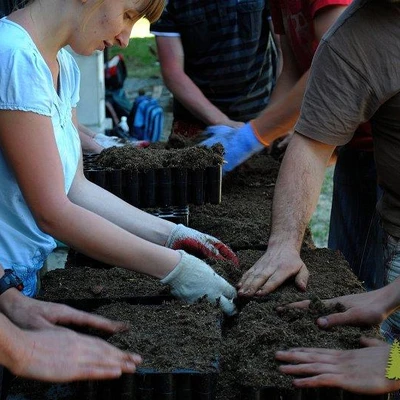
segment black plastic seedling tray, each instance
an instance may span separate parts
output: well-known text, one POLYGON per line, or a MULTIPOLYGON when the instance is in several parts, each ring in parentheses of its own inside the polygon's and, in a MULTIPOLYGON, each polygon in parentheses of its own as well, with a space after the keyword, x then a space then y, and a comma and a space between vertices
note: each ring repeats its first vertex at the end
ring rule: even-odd
POLYGON ((144 171, 126 170, 106 168, 97 165, 93 157, 85 156, 84 165, 84 170, 86 178, 135 206, 142 208, 154 208, 185 207, 189 204, 201 205, 205 203, 217 204, 221 203, 222 189, 222 165, 210 166, 203 169, 173 168, 157 168, 144 171))
MULTIPOLYGON (((76 397, 80 399, 95 400, 214 400, 216 397, 216 389, 219 373, 219 357, 218 352, 205 371, 192 368, 178 368, 172 369, 166 372, 147 367, 139 367, 135 374, 123 374, 120 379, 104 381, 87 381, 75 383, 76 397)), ((221 329, 221 322, 222 315, 219 315, 215 326, 217 330, 221 329)), ((88 309, 87 302, 76 304, 79 309, 88 309)), ((93 310, 99 310, 100 302, 92 302, 93 310)), ((136 306, 136 299, 127 299, 127 304, 132 304, 136 306)), ((183 317, 183 313, 180 324, 183 326, 187 323, 183 317)), ((164 305, 166 312, 170 310, 169 305, 164 305)), ((147 304, 161 304, 159 299, 154 303, 147 304)), ((161 343, 154 342, 155 347, 161 343)), ((147 340, 155 340, 150 338, 150 336, 147 340)), ((141 309, 146 309, 146 305, 141 309)), ((101 311, 99 315, 104 315, 101 311)), ((176 348, 179 352, 181 348, 176 348)), ((188 309, 185 305, 184 309, 188 309)))
POLYGON ((282 390, 272 387, 258 388, 246 387, 242 387, 240 400, 392 400, 393 398, 391 394, 377 395, 362 395, 353 393, 339 389, 331 388, 286 390, 282 390))
POLYGON ((159 373, 153 370, 140 369, 134 374, 125 374, 120 379, 112 381, 87 381, 77 384, 77 395, 79 399, 96 400, 214 400, 216 395, 216 386, 218 378, 218 373, 203 373, 192 370, 176 370, 169 373, 159 373))

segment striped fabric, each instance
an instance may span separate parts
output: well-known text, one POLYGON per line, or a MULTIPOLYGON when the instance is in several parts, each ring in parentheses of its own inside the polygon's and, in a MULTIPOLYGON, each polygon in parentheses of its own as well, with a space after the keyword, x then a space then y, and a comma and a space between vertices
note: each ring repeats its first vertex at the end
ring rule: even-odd
MULTIPOLYGON (((170 0, 160 20, 151 26, 151 32, 156 35, 165 36, 181 36, 185 54, 185 71, 210 101, 233 120, 247 121, 255 116, 267 106, 275 80, 276 53, 269 27, 269 8, 266 0, 170 0)), ((174 117, 185 120, 196 120, 175 100, 174 117)))

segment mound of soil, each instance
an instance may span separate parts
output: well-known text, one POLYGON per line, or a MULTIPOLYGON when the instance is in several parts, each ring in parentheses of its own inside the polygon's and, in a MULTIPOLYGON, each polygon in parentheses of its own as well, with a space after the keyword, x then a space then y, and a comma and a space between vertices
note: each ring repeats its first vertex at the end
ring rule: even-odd
POLYGON ((146 148, 139 148, 128 145, 120 147, 113 147, 103 150, 100 155, 96 158, 96 163, 103 167, 117 169, 141 171, 146 171, 150 169, 163 168, 173 168, 175 167, 193 169, 204 169, 209 166, 221 165, 223 162, 223 147, 220 145, 215 145, 211 148, 201 147, 189 147, 181 149, 165 149, 165 144, 159 147, 155 146, 146 148))

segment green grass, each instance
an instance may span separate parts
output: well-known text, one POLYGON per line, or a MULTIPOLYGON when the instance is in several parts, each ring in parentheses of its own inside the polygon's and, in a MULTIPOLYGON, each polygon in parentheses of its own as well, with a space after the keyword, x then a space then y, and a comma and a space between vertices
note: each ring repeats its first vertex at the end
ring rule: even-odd
POLYGON ((135 37, 130 39, 128 47, 123 49, 115 46, 109 49, 108 58, 111 59, 115 54, 123 54, 126 64, 129 78, 148 78, 156 76, 160 78, 160 68, 157 60, 155 38, 153 37, 137 38, 135 37))
POLYGON ((315 211, 310 222, 310 227, 315 245, 318 247, 327 247, 329 230, 329 225, 331 206, 332 198, 333 178, 334 166, 332 166, 327 168, 318 203, 315 211))

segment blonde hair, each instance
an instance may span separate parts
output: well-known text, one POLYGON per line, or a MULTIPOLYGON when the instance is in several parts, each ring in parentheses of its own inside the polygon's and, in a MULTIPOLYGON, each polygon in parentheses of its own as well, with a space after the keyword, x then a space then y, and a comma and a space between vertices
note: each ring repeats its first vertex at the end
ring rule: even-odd
MULTIPOLYGON (((144 9, 139 13, 139 18, 145 18, 151 23, 157 21, 160 17, 162 13, 165 6, 165 0, 148 0, 148 2, 144 9)), ((93 7, 92 12, 94 12, 96 8, 100 7, 104 0, 99 0, 95 6, 93 7)), ((84 25, 86 25, 87 21, 88 20, 90 16, 88 16, 86 20, 84 25)), ((30 1, 35 1, 33 0, 27 0, 30 1)))
POLYGON ((145 18, 151 23, 153 23, 159 19, 162 13, 165 6, 165 1, 163 0, 148 0, 148 2, 145 8, 140 12, 140 16, 141 18, 145 18))

